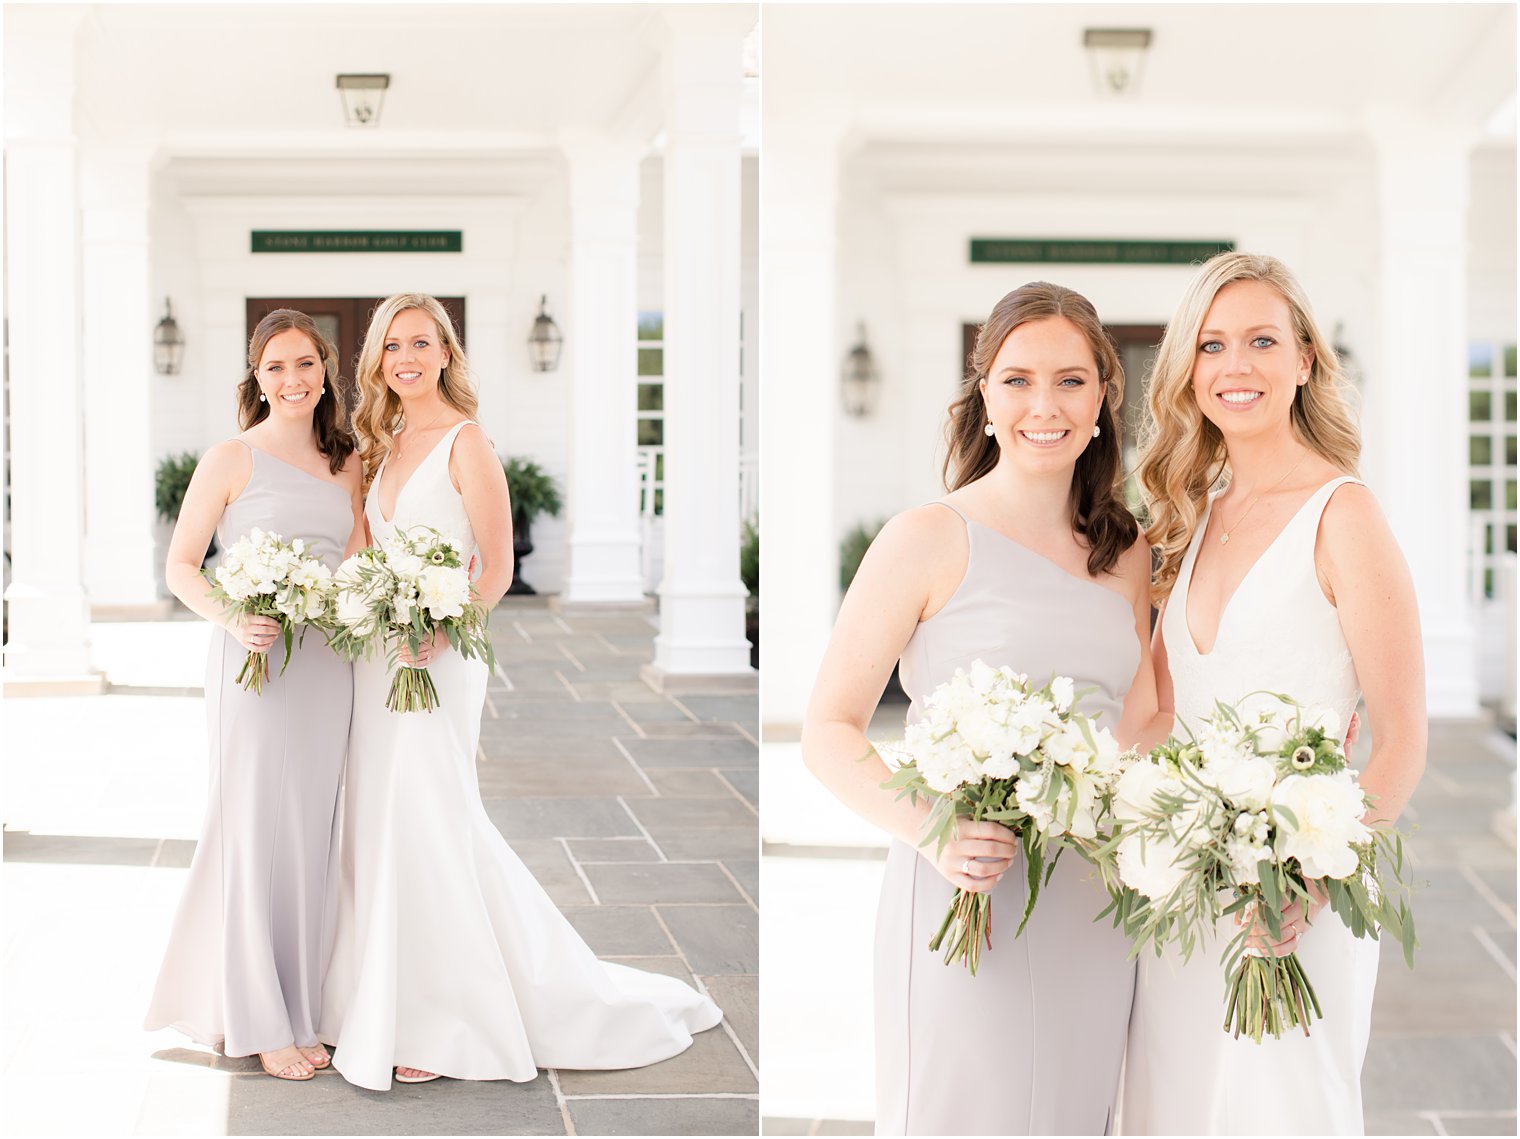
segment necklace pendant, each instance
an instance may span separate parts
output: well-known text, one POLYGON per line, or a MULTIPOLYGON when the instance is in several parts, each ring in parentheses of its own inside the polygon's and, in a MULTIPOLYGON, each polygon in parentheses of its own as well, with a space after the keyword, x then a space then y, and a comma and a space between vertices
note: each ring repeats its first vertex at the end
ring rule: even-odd
POLYGON ((1228 532, 1222 532, 1220 541, 1222 545, 1228 543, 1229 537, 1228 532))

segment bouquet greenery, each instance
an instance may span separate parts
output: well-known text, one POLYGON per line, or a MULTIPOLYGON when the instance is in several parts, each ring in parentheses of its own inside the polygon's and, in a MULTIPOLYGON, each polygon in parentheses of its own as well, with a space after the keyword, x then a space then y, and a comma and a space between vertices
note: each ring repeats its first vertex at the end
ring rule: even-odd
POLYGON ((1400 886, 1404 868, 1402 837, 1389 826, 1365 823, 1371 804, 1342 752, 1339 718, 1333 710, 1306 708, 1285 695, 1259 691, 1233 707, 1220 702, 1187 742, 1174 738, 1126 767, 1115 790, 1113 835, 1097 854, 1109 869, 1113 919, 1133 940, 1136 952, 1149 942, 1158 953, 1173 943, 1186 959, 1223 917, 1237 915, 1241 927, 1223 951, 1229 982, 1224 1030, 1259 1041, 1297 1027, 1308 1036, 1310 1020, 1322 1013, 1314 989, 1296 953, 1276 957, 1251 945, 1258 922, 1275 942, 1283 939, 1281 911, 1290 900, 1313 906, 1312 887, 1327 896, 1330 910, 1359 938, 1385 931, 1399 940, 1411 968, 1416 944, 1413 917, 1400 886))
MULTIPOLYGON (((342 563, 334 577, 333 604, 327 623, 329 644, 348 660, 371 656, 382 645, 395 666, 404 643, 413 655, 440 630, 463 658, 477 657, 494 664, 486 610, 472 602, 468 573, 458 546, 430 527, 413 527, 383 539, 379 546, 363 549, 342 563)), ((426 668, 414 666, 396 666, 386 706, 394 712, 430 711, 440 703, 436 687, 426 668)))
MULTIPOLYGON (((1098 825, 1121 767, 1121 753, 1111 734, 1074 709, 1077 697, 1072 679, 1057 676, 1041 688, 1008 667, 994 669, 979 660, 931 692, 899 748, 885 747, 887 759, 900 764, 884 786, 915 802, 921 795, 933 803, 921 846, 935 841, 939 850, 954 837, 958 819, 997 822, 1016 832, 1027 865, 1028 899, 1016 936, 1023 930, 1062 850, 1071 845, 1083 852, 1099 843, 1098 825)), ((974 975, 984 946, 991 947, 991 897, 958 888, 943 922, 930 944, 932 951, 943 947, 946 965, 961 960, 974 975)))

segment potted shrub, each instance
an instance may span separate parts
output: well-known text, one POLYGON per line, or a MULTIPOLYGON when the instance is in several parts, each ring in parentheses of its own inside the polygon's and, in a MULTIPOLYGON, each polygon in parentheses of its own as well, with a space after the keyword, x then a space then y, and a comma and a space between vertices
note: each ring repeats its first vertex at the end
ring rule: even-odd
POLYGON ((740 562, 740 575, 747 592, 745 605, 746 623, 746 634, 750 644, 750 665, 758 670, 759 664, 759 540, 757 519, 750 519, 743 523, 741 529, 740 562))
POLYGON ((560 489, 552 477, 533 461, 516 457, 503 459, 503 467, 508 483, 513 512, 514 575, 507 594, 531 595, 537 593, 522 577, 522 561, 532 553, 531 526, 533 519, 542 514, 559 517, 563 505, 560 489))
MULTIPOLYGON (((847 591, 869 546, 885 524, 884 520, 878 520, 872 523, 859 523, 846 533, 840 544, 840 579, 841 591, 847 591)), ((895 664, 884 690, 883 700, 906 700, 895 664)))
MULTIPOLYGON (((176 522, 192 476, 200 456, 187 450, 177 455, 167 455, 159 463, 155 472, 155 504, 158 517, 172 526, 176 522)), ((218 551, 214 532, 202 563, 203 568, 218 551)))

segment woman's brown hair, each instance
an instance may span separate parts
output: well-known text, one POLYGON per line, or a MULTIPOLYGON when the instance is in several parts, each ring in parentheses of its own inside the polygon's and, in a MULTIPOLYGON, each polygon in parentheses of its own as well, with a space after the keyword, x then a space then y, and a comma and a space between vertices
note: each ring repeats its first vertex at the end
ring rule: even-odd
POLYGON ((1004 341, 1019 325, 1057 317, 1070 321, 1088 340, 1104 390, 1097 421, 1101 434, 1090 440, 1075 464, 1070 491, 1073 530, 1089 545, 1087 570, 1093 576, 1110 571, 1139 534, 1139 526, 1124 502, 1122 491, 1123 473, 1117 409, 1123 398, 1123 373, 1118 354, 1090 301, 1071 289, 1044 282, 1031 282, 1003 296, 980 327, 960 397, 951 405, 947 430, 948 451, 944 466, 944 485, 953 491, 984 476, 996 466, 1001 453, 997 440, 983 432, 989 417, 980 387, 1004 341))
POLYGON ((238 388, 238 414, 240 429, 245 430, 264 420, 271 413, 268 404, 260 400, 261 390, 255 375, 269 339, 285 331, 294 330, 308 337, 320 358, 324 373, 324 392, 319 398, 313 411, 313 430, 317 448, 328 460, 330 472, 337 475, 355 449, 355 442, 345 425, 347 416, 344 397, 338 381, 337 351, 308 314, 290 309, 276 309, 267 314, 257 325, 249 342, 247 360, 248 369, 238 388))

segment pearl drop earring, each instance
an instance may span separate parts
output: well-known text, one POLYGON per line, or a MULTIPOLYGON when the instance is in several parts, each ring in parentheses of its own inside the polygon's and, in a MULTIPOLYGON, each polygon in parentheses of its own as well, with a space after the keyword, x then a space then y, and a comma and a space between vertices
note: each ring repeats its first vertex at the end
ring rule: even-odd
POLYGON ((996 429, 993 423, 989 420, 984 427, 984 434, 989 437, 995 436, 996 429))
POLYGON ((267 396, 261 392, 259 396, 259 399, 261 403, 267 402, 267 396))
POLYGON ((1101 433, 1101 429, 1099 425, 1095 423, 1093 428, 1092 435, 1095 438, 1099 437, 1101 433))

